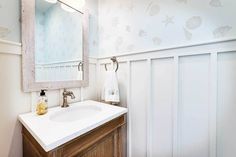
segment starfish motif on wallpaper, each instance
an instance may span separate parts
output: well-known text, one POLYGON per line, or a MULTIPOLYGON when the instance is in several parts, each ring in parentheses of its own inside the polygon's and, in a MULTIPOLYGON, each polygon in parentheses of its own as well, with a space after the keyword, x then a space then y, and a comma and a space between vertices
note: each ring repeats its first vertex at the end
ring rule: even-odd
POLYGON ((171 17, 167 16, 166 15, 166 19, 162 22, 164 23, 166 27, 170 24, 174 24, 174 20, 173 22, 174 16, 171 17))

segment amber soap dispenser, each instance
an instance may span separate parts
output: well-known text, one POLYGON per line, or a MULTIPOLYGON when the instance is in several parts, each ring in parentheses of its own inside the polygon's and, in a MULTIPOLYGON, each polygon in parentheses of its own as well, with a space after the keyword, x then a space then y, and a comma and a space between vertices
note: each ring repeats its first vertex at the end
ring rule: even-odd
POLYGON ((46 95, 45 90, 41 90, 37 105, 36 110, 37 115, 43 115, 47 113, 48 108, 48 104, 46 103, 48 103, 48 99, 46 95))

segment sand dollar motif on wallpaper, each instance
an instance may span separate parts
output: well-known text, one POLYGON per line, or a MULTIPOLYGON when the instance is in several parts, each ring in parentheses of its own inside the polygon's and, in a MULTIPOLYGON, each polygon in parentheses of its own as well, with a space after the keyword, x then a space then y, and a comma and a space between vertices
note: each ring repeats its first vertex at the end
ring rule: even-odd
POLYGON ((160 10, 160 6, 156 3, 152 1, 152 2, 149 3, 146 9, 146 11, 149 15, 150 16, 154 16, 158 14, 159 14, 160 10))
POLYGON ((186 21, 186 28, 189 28, 187 29, 193 30, 199 28, 202 24, 202 18, 199 16, 194 16, 192 17, 186 21))
POLYGON ((147 32, 141 29, 139 32, 139 37, 143 37, 147 36, 147 32))
POLYGON ((154 37, 152 40, 154 45, 158 46, 161 45, 162 41, 159 37, 154 37))
POLYGON ((215 38, 219 38, 227 36, 228 34, 232 29, 232 27, 227 25, 226 26, 222 26, 217 28, 213 31, 213 34, 215 38))
POLYGON ((9 31, 11 30, 5 27, 0 26, 0 38, 4 38, 9 35, 11 31, 9 31))
POLYGON ((210 6, 215 7, 222 7, 222 4, 220 0, 211 0, 209 4, 210 6))
POLYGON ((191 40, 193 35, 192 34, 192 33, 185 28, 183 28, 184 30, 184 32, 186 40, 191 40))

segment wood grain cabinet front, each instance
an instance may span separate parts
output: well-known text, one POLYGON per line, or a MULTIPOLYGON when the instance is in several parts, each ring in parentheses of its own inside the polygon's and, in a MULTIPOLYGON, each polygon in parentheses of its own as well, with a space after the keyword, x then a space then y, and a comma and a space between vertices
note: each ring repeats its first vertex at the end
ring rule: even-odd
POLYGON ((122 128, 125 124, 125 119, 124 115, 117 118, 97 128, 96 128, 89 132, 76 138, 46 153, 44 150, 27 130, 24 126, 22 130, 23 140, 23 156, 26 157, 124 157, 122 142, 122 128))

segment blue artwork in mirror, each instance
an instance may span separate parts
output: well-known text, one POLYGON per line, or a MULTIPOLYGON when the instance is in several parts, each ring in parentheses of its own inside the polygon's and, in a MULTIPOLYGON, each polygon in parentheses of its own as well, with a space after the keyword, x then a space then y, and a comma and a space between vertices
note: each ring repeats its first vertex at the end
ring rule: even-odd
POLYGON ((35 78, 36 82, 68 81, 78 80, 82 80, 82 72, 78 70, 78 65, 83 59, 83 36, 82 17, 81 13, 71 8, 66 5, 59 2, 51 3, 47 1, 43 0, 36 0, 35 21, 35 71, 36 73, 35 78))

